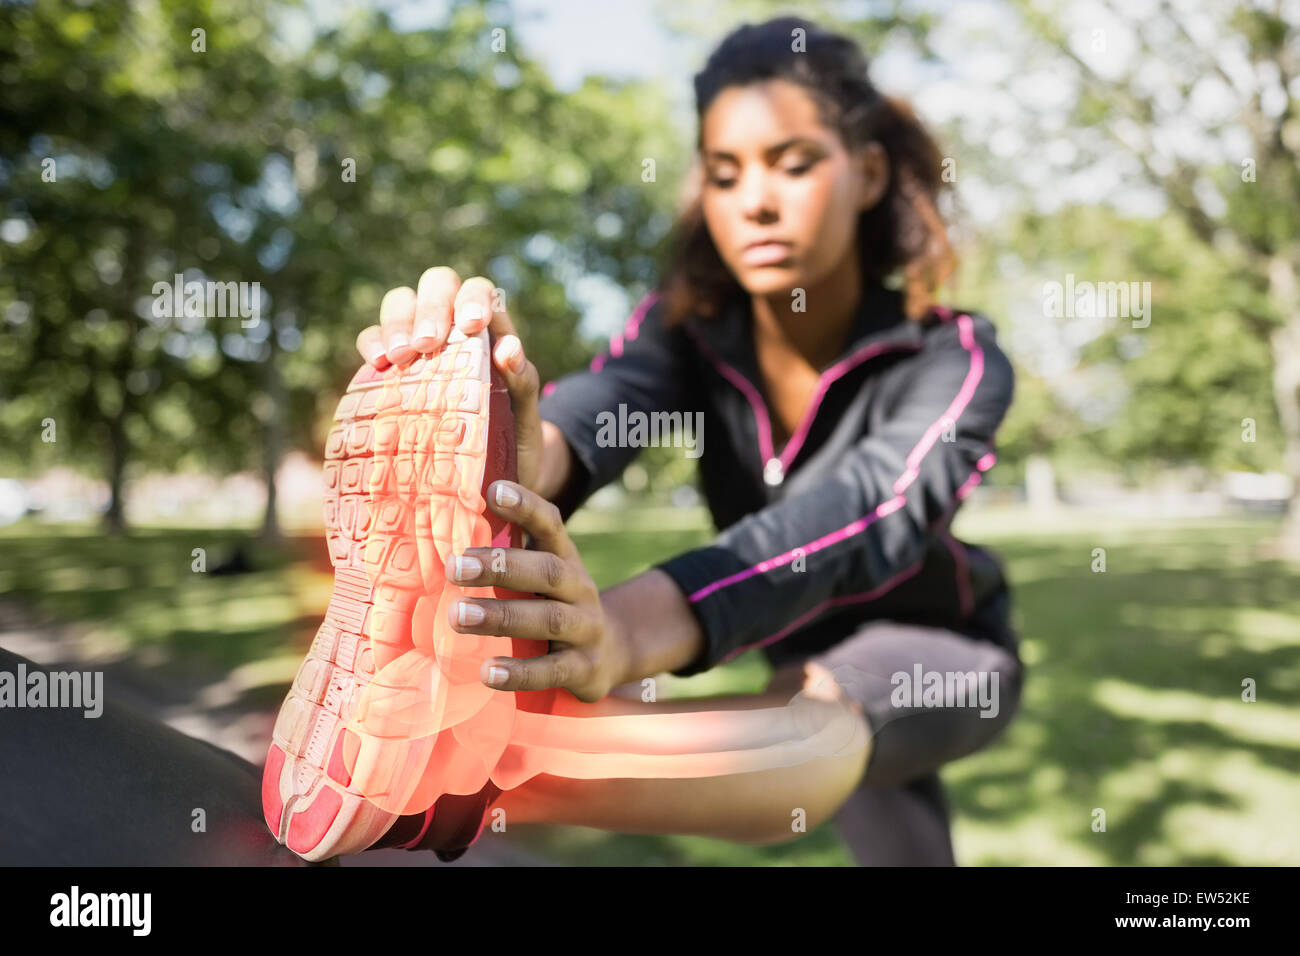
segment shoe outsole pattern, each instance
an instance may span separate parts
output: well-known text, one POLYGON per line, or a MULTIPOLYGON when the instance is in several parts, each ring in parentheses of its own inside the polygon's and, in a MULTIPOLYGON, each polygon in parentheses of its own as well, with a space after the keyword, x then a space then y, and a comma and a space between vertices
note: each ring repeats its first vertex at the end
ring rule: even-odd
MULTIPOLYGON (((262 795, 265 822, 281 843, 309 862, 359 852, 375 844, 400 817, 375 805, 354 787, 344 757, 345 728, 360 695, 379 670, 411 647, 411 618, 417 599, 440 586, 442 574, 419 556, 411 492, 430 503, 424 543, 431 535, 441 553, 474 545, 518 546, 518 531, 486 509, 481 493, 494 479, 514 477, 514 438, 498 425, 510 416, 508 395, 498 373, 491 366, 487 331, 468 338, 455 331, 444 350, 405 369, 380 373, 366 365, 357 373, 340 403, 326 444, 324 524, 336 581, 325 617, 283 704, 274 729, 263 778, 262 795)), ((479 836, 490 800, 484 799, 475 820, 439 821, 438 830, 479 836)), ((433 813, 427 813, 420 834, 425 834, 433 813)), ((439 858, 464 851, 455 845, 439 858)), ((498 596, 521 596, 498 588, 498 596)))

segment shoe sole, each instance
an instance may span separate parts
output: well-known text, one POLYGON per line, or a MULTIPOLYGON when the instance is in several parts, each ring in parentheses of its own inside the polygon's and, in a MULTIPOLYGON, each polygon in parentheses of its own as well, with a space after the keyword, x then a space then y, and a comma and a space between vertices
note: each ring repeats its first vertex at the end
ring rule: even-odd
POLYGON ((377 670, 411 647, 410 620, 416 601, 430 590, 430 568, 421 569, 410 509, 400 498, 399 489, 424 494, 442 516, 439 552, 446 552, 454 508, 465 514, 466 499, 477 497, 476 510, 488 523, 493 546, 518 546, 516 529, 484 508, 481 495, 466 495, 463 467, 482 470, 481 490, 500 477, 514 478, 514 441, 492 419, 509 418, 509 399, 502 380, 490 362, 488 332, 467 338, 455 331, 442 352, 386 374, 365 366, 354 377, 338 407, 326 446, 324 524, 336 581, 325 618, 283 704, 274 729, 262 781, 264 819, 278 841, 309 862, 364 850, 380 839, 400 817, 374 804, 354 786, 344 756, 345 725, 377 670))

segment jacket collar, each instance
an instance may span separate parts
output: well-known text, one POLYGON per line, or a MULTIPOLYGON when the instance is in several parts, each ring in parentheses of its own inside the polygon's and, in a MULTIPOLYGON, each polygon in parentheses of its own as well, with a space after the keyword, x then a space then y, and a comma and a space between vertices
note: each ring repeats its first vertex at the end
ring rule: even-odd
POLYGON ((783 484, 785 475, 799 456, 826 391, 835 381, 878 354, 921 350, 926 329, 938 319, 932 314, 920 322, 909 321, 902 310, 902 295, 877 284, 869 285, 854 316, 849 340, 841 354, 819 371, 819 384, 812 402, 794 433, 781 449, 775 447, 768 399, 757 360, 752 329, 752 308, 747 296, 735 298, 712 320, 702 321, 693 316, 686 321, 686 331, 711 363, 744 395, 753 410, 758 444, 757 466, 768 486, 783 484))
MULTIPOLYGON (((923 344, 924 328, 934 320, 931 316, 920 322, 909 320, 904 313, 901 291, 888 289, 877 281, 868 284, 856 310, 847 343, 842 351, 818 372, 823 376, 837 366, 862 354, 869 348, 883 352, 920 349, 923 344)), ((758 365, 753 333, 752 302, 747 294, 741 293, 731 299, 713 319, 692 316, 685 320, 691 332, 720 358, 739 372, 755 387, 762 390, 762 376, 758 365)))

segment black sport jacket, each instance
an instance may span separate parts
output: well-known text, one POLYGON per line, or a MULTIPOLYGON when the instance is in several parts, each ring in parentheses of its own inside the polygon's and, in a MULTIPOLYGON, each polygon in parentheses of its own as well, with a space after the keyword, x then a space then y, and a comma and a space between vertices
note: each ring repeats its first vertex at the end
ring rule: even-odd
POLYGON ((752 307, 747 296, 737 297, 712 320, 693 316, 668 329, 658 292, 647 295, 605 352, 584 369, 543 387, 540 414, 559 428, 576 454, 575 475, 557 503, 565 520, 596 490, 614 479, 656 433, 675 413, 701 423, 699 469, 701 487, 719 533, 713 542, 658 564, 686 594, 706 637, 705 649, 678 676, 698 673, 759 646, 774 666, 828 649, 869 619, 890 619, 947 628, 1018 651, 1019 639, 1010 622, 1010 591, 999 559, 984 548, 956 540, 947 531, 955 511, 995 461, 994 436, 1013 398, 1014 373, 988 317, 938 305, 920 322, 905 318, 901 293, 872 282, 862 297, 845 352, 821 371, 820 384, 802 421, 783 449, 775 447, 752 335, 752 307))

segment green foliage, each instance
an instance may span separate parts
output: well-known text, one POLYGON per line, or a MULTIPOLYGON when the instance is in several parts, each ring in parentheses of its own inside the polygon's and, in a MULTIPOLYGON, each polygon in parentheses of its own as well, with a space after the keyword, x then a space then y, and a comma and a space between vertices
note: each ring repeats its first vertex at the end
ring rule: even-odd
POLYGON ((457 2, 445 27, 397 34, 383 12, 358 12, 303 45, 290 44, 276 29, 293 4, 213 4, 189 0, 160 8, 108 3, 87 11, 68 1, 0 8, 0 217, 25 222, 28 235, 5 245, 0 310, 8 334, 0 340, 0 457, 13 470, 38 470, 55 463, 97 467, 118 493, 131 463, 222 471, 259 467, 268 474, 291 447, 317 454, 338 392, 358 366, 355 334, 376 320, 384 289, 415 284, 426 267, 449 264, 465 278, 484 274, 498 286, 545 381, 589 360, 594 348, 576 335, 577 313, 566 300, 565 282, 597 273, 635 293, 655 281, 655 252, 665 233, 683 158, 665 150, 666 109, 657 91, 643 84, 587 85, 565 97, 518 47, 497 4, 457 2), (155 318, 150 311, 153 284, 180 273, 188 279, 257 282, 266 297, 261 323, 245 329, 238 317, 155 318), (57 445, 40 443, 40 422, 50 416, 60 424, 57 445), (642 182, 642 158, 657 160, 657 181, 642 182), (45 158, 55 158, 56 182, 41 180, 45 158), (204 51, 194 50, 194 28, 206 30, 204 51))

